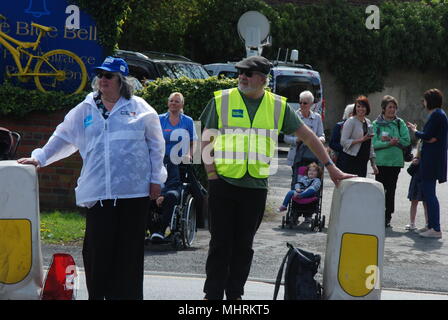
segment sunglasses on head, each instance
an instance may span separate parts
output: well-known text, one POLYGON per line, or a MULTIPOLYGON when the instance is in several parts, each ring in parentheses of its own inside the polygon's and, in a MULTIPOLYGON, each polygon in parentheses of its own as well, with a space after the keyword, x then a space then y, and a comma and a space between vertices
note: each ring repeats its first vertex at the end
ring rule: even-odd
POLYGON ((240 75, 244 74, 245 76, 250 78, 251 77, 254 75, 254 71, 245 70, 243 69, 239 69, 238 71, 239 75, 240 75))
POLYGON ((109 80, 113 78, 114 76, 114 74, 109 72, 99 72, 98 74, 97 72, 97 76, 100 80, 104 75, 105 78, 109 80))

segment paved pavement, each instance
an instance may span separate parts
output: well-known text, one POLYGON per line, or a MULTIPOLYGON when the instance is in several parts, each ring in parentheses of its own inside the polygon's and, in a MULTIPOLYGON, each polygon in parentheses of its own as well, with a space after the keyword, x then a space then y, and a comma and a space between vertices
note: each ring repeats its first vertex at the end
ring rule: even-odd
MULTIPOLYGON (((145 274, 144 283, 144 300, 203 300, 202 288, 205 278, 201 275, 178 274, 168 273, 153 272, 145 274)), ((448 300, 448 294, 443 294, 431 292, 420 292, 393 290, 382 290, 382 300, 448 300)), ((274 287, 273 283, 260 280, 249 280, 245 287, 245 294, 244 299, 249 301, 258 300, 273 300, 274 287)), ((84 272, 80 271, 79 276, 77 295, 77 300, 86 300, 88 296, 85 284, 85 277, 84 272)), ((281 285, 277 299, 282 300, 284 292, 281 285)))
MULTIPOLYGON (((399 177, 396 198, 396 211, 393 216, 392 223, 393 228, 386 231, 383 279, 383 299, 433 299, 446 298, 448 293, 448 244, 446 239, 424 239, 412 232, 408 232, 403 228, 408 222, 410 202, 406 198, 410 177, 403 169, 399 177), (423 292, 430 292, 429 296, 423 292)), ((285 154, 280 154, 278 173, 270 178, 270 189, 268 195, 265 218, 254 240, 254 258, 244 299, 272 299, 273 289, 272 281, 276 278, 279 266, 286 251, 286 242, 290 242, 296 246, 321 255, 324 262, 327 235, 325 229, 321 232, 309 232, 306 225, 302 224, 293 229, 281 229, 281 216, 275 212, 289 188, 291 169, 286 165, 285 154)), ((208 230, 199 230, 193 247, 182 251, 175 251, 168 245, 149 245, 145 252, 145 286, 156 288, 159 282, 162 289, 145 291, 145 299, 202 299, 202 290, 209 237, 208 230), (185 293, 181 284, 185 284, 185 293)), ((43 245, 44 264, 49 265, 53 253, 60 251, 70 253, 74 256, 79 266, 83 266, 80 246, 57 246, 43 245)), ((448 202, 446 196, 448 192, 448 183, 437 186, 441 209, 441 222, 444 238, 448 237, 448 202)), ((328 222, 334 185, 326 174, 324 181, 323 214, 327 216, 328 222)), ((424 225, 421 205, 417 217, 417 223, 420 228, 424 225)), ((322 283, 322 272, 324 267, 322 263, 317 279, 322 283)))

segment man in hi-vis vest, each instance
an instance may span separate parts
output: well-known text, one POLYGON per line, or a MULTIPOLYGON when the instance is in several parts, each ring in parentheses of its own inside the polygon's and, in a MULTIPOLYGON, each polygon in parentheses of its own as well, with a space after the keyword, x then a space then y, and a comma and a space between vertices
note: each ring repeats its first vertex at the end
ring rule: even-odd
POLYGON ((253 255, 252 245, 254 237, 263 217, 268 189, 268 175, 275 173, 274 155, 279 132, 298 135, 304 143, 310 147, 320 161, 325 164, 332 180, 337 184, 342 179, 353 177, 340 171, 332 162, 319 139, 300 119, 287 103, 285 98, 264 90, 268 82, 268 75, 272 65, 265 57, 253 56, 243 60, 235 65, 239 72, 238 88, 216 91, 200 118, 204 127, 202 147, 203 153, 203 160, 208 177, 209 189, 209 221, 211 237, 206 267, 206 279, 204 287, 205 299, 221 300, 226 292, 226 299, 240 299, 244 293, 244 286, 249 274, 253 255))

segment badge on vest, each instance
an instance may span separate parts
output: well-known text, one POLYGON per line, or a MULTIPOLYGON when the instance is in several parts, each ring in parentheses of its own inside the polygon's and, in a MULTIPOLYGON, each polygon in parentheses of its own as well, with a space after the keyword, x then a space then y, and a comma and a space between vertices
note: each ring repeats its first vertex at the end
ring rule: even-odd
POLYGON ((244 113, 243 109, 233 109, 232 112, 232 117, 237 118, 243 118, 243 111, 244 113))
POLYGON ((132 112, 125 110, 123 110, 119 113, 122 115, 126 115, 134 117, 136 116, 136 112, 132 112))

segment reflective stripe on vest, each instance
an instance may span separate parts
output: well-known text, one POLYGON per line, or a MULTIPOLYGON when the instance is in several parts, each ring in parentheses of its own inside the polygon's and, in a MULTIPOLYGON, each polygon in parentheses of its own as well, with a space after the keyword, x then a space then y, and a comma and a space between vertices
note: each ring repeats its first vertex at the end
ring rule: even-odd
POLYGON ((278 137, 278 133, 282 126, 286 107, 286 98, 271 93, 266 91, 263 98, 251 123, 246 106, 237 88, 215 92, 215 102, 217 113, 219 116, 218 124, 219 134, 215 141, 214 148, 214 157, 216 168, 219 174, 226 177, 235 178, 242 178, 248 171, 251 176, 257 178, 266 178, 269 174, 269 168, 271 160, 274 155, 278 137))

